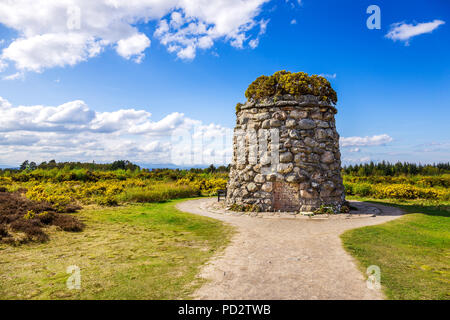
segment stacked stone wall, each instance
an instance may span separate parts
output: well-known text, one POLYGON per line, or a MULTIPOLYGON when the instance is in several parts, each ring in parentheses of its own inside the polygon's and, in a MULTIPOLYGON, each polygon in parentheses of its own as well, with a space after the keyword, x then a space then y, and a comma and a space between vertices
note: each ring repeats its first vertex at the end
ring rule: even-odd
POLYGON ((339 145, 339 136, 336 130, 334 116, 337 112, 334 106, 322 101, 318 97, 310 95, 295 98, 289 95, 258 101, 247 101, 238 111, 233 143, 233 156, 227 190, 227 205, 245 205, 263 211, 312 211, 323 205, 332 205, 339 210, 344 200, 344 189, 340 172, 341 167, 339 145))

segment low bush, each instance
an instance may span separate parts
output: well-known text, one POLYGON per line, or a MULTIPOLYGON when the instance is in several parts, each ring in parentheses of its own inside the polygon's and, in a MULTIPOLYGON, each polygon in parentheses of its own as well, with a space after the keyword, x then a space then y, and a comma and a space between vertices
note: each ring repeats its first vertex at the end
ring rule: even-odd
POLYGON ((450 188, 450 174, 444 174, 439 176, 422 176, 418 175, 406 176, 358 176, 344 175, 344 182, 358 183, 379 184, 408 184, 426 188, 429 187, 435 187, 450 188))
POLYGON ((209 196, 216 195, 219 189, 225 189, 227 184, 227 180, 223 178, 198 178, 196 177, 191 179, 187 178, 181 179, 177 181, 177 185, 186 185, 191 187, 200 191, 202 195, 209 196))
POLYGON ((450 190, 447 188, 429 188, 420 187, 408 184, 379 184, 359 183, 355 183, 344 181, 344 185, 347 195, 353 195, 365 197, 368 196, 381 199, 428 199, 443 200, 445 201, 450 199, 450 190))
POLYGON ((118 205, 118 201, 114 196, 108 195, 107 196, 99 197, 97 200, 97 204, 104 206, 116 206, 118 205))
POLYGON ((375 186, 375 197, 378 198, 408 199, 420 199, 418 198, 427 199, 440 199, 445 197, 446 193, 443 191, 431 188, 421 188, 409 185, 395 184, 394 185, 382 186, 375 186))
POLYGON ((189 185, 175 184, 156 184, 155 186, 143 188, 141 187, 132 187, 128 188, 122 193, 118 196, 121 202, 161 202, 166 201, 171 199, 193 197, 201 195, 199 189, 189 185))
POLYGON ((367 196, 371 194, 372 192, 372 185, 368 184, 355 184, 352 189, 354 193, 359 195, 362 196, 367 196))
POLYGON ((48 236, 44 230, 44 226, 52 225, 60 227, 62 230, 75 232, 80 231, 84 228, 84 224, 74 217, 61 213, 48 202, 44 201, 35 201, 28 199, 18 192, 14 193, 0 192, 0 241, 12 243, 22 243, 30 241, 44 242, 48 240, 48 236), (24 236, 14 237, 18 234, 11 234, 11 232, 24 234, 24 236))

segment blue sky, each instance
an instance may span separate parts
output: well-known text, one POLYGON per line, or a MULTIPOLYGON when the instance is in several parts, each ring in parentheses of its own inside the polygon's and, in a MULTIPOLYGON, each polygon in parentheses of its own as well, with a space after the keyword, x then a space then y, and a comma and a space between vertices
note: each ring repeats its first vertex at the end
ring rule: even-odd
MULTIPOLYGON (((232 8, 215 7, 212 0, 208 10, 198 9, 197 1, 181 6, 174 0, 172 6, 150 5, 144 8, 117 8, 127 14, 95 30, 89 6, 83 1, 69 1, 81 8, 81 28, 66 31, 66 21, 59 21, 58 10, 41 1, 44 8, 35 22, 22 13, 30 6, 12 6, 0 14, 0 70, 0 96, 3 100, 3 117, 0 121, 0 164, 15 165, 26 159, 38 161, 54 159, 60 160, 105 161, 124 158, 141 163, 175 162, 168 155, 170 135, 176 128, 191 130, 194 125, 207 136, 226 134, 235 122, 234 105, 245 100, 244 93, 249 83, 262 74, 268 75, 280 69, 326 75, 338 94, 337 128, 344 142, 341 147, 344 163, 387 160, 429 163, 450 160, 450 132, 448 123, 450 118, 450 3, 446 1, 288 1, 251 0, 248 5, 237 0, 229 2, 243 14, 232 13, 232 8), (381 30, 366 28, 367 6, 377 4, 381 13, 381 30), (204 23, 211 31, 186 34, 189 22, 194 22, 197 31, 204 23), (397 40, 385 36, 392 30, 400 32, 397 40), (170 32, 163 33, 162 20, 171 24, 170 32), (94 36, 94 44, 85 39, 94 36), (73 41, 66 44, 61 38, 73 41), (75 121, 76 115, 84 115, 75 121)), ((210 150, 216 143, 204 147, 205 157, 197 161, 208 163, 214 153, 222 155, 230 151, 228 138, 222 150, 210 150)), ((101 17, 110 17, 109 8, 101 7, 93 11, 101 17)))

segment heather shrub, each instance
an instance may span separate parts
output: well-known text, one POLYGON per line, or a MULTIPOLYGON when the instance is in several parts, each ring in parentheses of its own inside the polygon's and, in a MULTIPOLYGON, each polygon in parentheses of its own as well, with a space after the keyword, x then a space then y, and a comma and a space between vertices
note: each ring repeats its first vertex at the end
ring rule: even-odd
POLYGON ((0 225, 0 240, 5 237, 9 237, 9 233, 6 226, 4 225, 0 225))
POLYGON ((80 231, 84 228, 84 224, 74 217, 59 212, 53 207, 51 203, 43 201, 33 201, 16 192, 10 193, 0 192, 0 241, 16 244, 32 241, 43 242, 48 240, 48 236, 45 230, 45 226, 52 225, 57 226, 66 231, 80 231))

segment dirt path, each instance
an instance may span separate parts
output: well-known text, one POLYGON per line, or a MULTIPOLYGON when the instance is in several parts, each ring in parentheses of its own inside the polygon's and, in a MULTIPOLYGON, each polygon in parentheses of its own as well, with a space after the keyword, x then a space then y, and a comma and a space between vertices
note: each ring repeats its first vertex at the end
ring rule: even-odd
POLYGON ((381 291, 367 288, 363 274, 358 270, 353 259, 342 247, 339 235, 347 230, 364 226, 378 224, 395 219, 403 213, 398 209, 374 204, 354 203, 363 211, 379 211, 377 217, 370 217, 347 219, 304 219, 262 218, 221 214, 207 209, 216 199, 202 199, 183 202, 176 205, 180 210, 221 220, 236 227, 237 233, 228 247, 205 266, 200 276, 210 280, 195 293, 194 297, 198 299, 384 299, 381 291))

